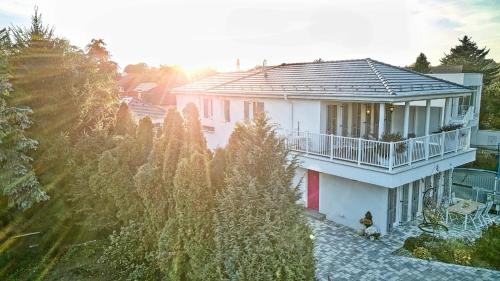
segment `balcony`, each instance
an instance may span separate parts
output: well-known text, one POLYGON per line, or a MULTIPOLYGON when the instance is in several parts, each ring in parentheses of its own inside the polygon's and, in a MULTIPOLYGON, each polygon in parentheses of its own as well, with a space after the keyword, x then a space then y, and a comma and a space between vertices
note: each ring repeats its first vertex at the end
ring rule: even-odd
POLYGON ((417 163, 424 162, 430 160, 442 158, 451 154, 470 150, 470 137, 471 129, 469 127, 433 134, 420 137, 412 138, 396 142, 389 142, 324 134, 311 133, 306 131, 283 131, 287 146, 291 151, 322 158, 323 160, 332 161, 341 160, 356 164, 361 167, 373 167, 389 171, 403 167, 407 167, 417 163))

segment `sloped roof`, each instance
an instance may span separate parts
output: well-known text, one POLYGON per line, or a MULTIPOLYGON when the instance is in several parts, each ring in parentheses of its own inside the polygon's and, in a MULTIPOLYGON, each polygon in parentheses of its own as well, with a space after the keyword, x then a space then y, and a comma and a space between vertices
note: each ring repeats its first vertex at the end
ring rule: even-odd
POLYGON ((148 116, 152 119, 153 123, 162 123, 166 113, 165 109, 142 101, 136 98, 130 97, 125 97, 121 99, 121 101, 127 103, 131 111, 137 120, 141 119, 148 116))
POLYGON ((392 97, 424 96, 438 94, 464 94, 472 92, 467 87, 406 69, 387 64, 369 58, 365 59, 303 63, 294 63, 271 66, 248 72, 221 73, 206 79, 173 89, 172 93, 199 93, 229 95, 270 96, 275 95, 293 97, 392 97))

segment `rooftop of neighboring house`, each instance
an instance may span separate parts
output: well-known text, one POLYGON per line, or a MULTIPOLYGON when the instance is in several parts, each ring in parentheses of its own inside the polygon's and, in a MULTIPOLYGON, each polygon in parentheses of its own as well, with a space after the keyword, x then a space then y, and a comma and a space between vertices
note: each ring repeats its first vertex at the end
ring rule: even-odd
POLYGON ((431 67, 430 73, 437 74, 443 74, 458 73, 462 73, 463 71, 463 65, 442 65, 438 66, 435 66, 431 67))
POLYGON ((299 63, 287 63, 259 68, 249 71, 222 73, 173 89, 172 94, 195 94, 200 93, 212 95, 223 95, 262 96, 271 97, 276 96, 292 98, 365 98, 397 99, 411 97, 424 98, 432 96, 468 95, 472 90, 461 85, 392 65, 368 58, 364 59, 299 63))
POLYGON ((120 101, 127 103, 135 118, 140 119, 146 116, 148 116, 152 119, 153 123, 162 123, 165 115, 166 114, 166 110, 158 106, 145 102, 133 97, 123 97, 120 101))

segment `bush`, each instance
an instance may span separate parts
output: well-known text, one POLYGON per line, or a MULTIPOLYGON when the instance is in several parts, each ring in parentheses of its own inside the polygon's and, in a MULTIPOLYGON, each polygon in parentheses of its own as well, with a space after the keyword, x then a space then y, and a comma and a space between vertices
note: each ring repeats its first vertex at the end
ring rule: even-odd
POLYGON ((439 128, 438 132, 444 132, 456 130, 461 128, 464 126, 461 124, 447 124, 449 125, 445 125, 440 128, 439 128))
POLYGON ((471 251, 467 249, 455 249, 453 252, 454 262, 461 265, 470 265, 471 263, 472 258, 471 257, 471 251))
MULTIPOLYGON (((387 142, 399 142, 404 140, 404 138, 398 133, 393 134, 389 133, 387 133, 382 136, 382 141, 387 142)), ((400 143, 395 146, 395 151, 398 153, 402 153, 406 151, 406 144, 404 143, 400 143)))
POLYGON ((424 247, 426 243, 427 243, 436 239, 436 238, 428 234, 424 233, 420 235, 415 237, 410 237, 406 239, 404 243, 403 248, 411 252, 412 252, 418 247, 424 247))
POLYGON ((423 247, 416 247, 412 252, 415 257, 426 260, 430 260, 431 256, 431 254, 428 249, 427 249, 423 247))
POLYGON ((482 236, 476 240, 474 244, 473 259, 479 263, 483 262, 494 268, 498 270, 500 269, 500 224, 494 224, 483 230, 482 236))

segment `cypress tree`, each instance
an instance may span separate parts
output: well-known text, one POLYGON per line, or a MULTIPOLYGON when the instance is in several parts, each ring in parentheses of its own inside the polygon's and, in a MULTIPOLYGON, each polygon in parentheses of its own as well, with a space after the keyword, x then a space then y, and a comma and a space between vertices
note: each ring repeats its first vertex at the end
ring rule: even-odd
POLYGON ((123 102, 120 106, 116 114, 115 121, 114 134, 119 135, 132 135, 132 137, 135 133, 135 122, 132 116, 130 109, 127 104, 123 102))
POLYGON ((218 193, 216 200, 215 221, 215 253, 219 278, 226 280, 314 280, 314 270, 313 243, 310 238, 311 232, 307 224, 300 205, 296 203, 299 196, 298 188, 291 185, 297 162, 288 160, 288 152, 285 147, 283 140, 278 138, 264 116, 259 116, 252 124, 240 125, 232 135, 229 150, 228 174, 226 179, 227 187, 224 192, 218 193))
POLYGON ((216 148, 213 157, 209 163, 210 179, 214 190, 221 190, 224 188, 225 182, 224 183, 226 172, 226 150, 222 148, 216 148))
POLYGON ((412 70, 422 73, 429 73, 430 71, 430 63, 425 55, 426 54, 420 53, 418 57, 416 59, 415 63, 410 66, 409 68, 412 70))

